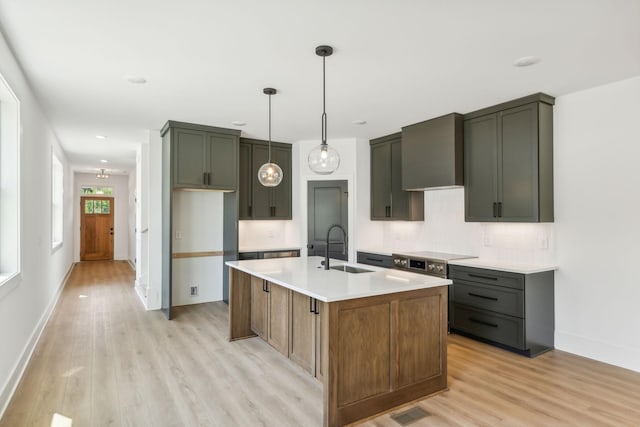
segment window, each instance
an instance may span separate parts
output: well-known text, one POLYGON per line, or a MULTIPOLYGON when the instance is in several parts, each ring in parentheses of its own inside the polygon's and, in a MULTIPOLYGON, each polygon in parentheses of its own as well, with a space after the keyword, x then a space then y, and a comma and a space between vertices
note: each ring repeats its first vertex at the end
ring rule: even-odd
POLYGON ((52 183, 51 202, 52 232, 52 250, 62 245, 63 241, 63 204, 64 200, 63 195, 63 165, 56 155, 56 154, 52 152, 52 175, 51 179, 52 183))
POLYGON ((20 154, 20 140, 19 101, 2 76, 0 74, 0 297, 18 284, 20 279, 20 209, 19 176, 20 154))
POLYGON ((113 195, 113 188, 111 187, 100 187, 82 186, 81 191, 82 195, 113 195))

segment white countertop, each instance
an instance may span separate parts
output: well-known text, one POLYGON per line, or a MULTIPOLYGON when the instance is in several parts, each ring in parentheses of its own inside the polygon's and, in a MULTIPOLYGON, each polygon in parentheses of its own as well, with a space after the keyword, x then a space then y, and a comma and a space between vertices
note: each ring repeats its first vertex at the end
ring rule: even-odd
POLYGON ((330 265, 340 265, 347 264, 374 271, 365 273, 350 273, 334 270, 325 270, 319 266, 324 257, 312 256, 313 257, 284 258, 260 260, 226 261, 228 266, 269 281, 324 302, 331 302, 441 286, 451 285, 451 280, 424 275, 354 263, 347 263, 341 260, 331 260, 330 265))
POLYGON ((301 248, 299 247, 271 247, 269 248, 239 248, 238 252, 240 253, 253 252, 265 252, 284 251, 288 251, 301 250, 301 248))
POLYGON ((481 258, 471 258, 467 259, 453 260, 448 262, 449 265, 454 265, 471 267, 488 269, 509 272, 524 274, 530 274, 555 270, 558 268, 552 265, 539 265, 507 262, 481 258))

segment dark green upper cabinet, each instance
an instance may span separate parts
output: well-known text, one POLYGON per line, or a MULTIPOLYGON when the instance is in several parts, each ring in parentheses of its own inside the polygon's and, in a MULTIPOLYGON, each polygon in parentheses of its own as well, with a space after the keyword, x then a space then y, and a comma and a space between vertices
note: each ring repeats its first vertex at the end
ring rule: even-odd
POLYGON ((402 141, 400 132, 370 141, 371 167, 371 220, 424 220, 424 191, 402 191, 402 141))
POLYGON ((258 182, 257 174, 260 167, 269 160, 268 142, 254 139, 240 138, 240 179, 239 202, 239 220, 264 220, 291 219, 292 169, 291 144, 272 142, 271 149, 271 160, 280 166, 283 171, 283 180, 277 187, 265 187, 258 182))
POLYGON ((470 222, 552 222, 554 218, 553 209, 553 157, 552 110, 554 98, 543 94, 537 94, 465 115, 464 128, 464 153, 465 221, 470 222))
POLYGON ((238 143, 239 131, 234 130, 180 122, 168 121, 162 131, 162 136, 170 142, 173 167, 172 182, 174 188, 236 191, 238 184, 238 143))
POLYGON ((402 128, 402 187, 406 190, 421 190, 463 186, 463 116, 456 113, 446 115, 411 125, 402 128))

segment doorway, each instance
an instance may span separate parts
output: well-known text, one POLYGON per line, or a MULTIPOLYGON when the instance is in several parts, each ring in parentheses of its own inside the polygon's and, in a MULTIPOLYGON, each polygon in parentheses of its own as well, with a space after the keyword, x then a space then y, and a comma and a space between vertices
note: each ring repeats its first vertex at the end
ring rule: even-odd
MULTIPOLYGON (((308 181, 308 242, 307 247, 309 255, 325 256, 327 232, 330 226, 334 224, 340 224, 348 234, 348 180, 334 180, 330 181, 308 181)), ((333 229, 330 236, 329 258, 348 260, 348 245, 343 245, 343 236, 339 229, 333 229)))
POLYGON ((89 197, 81 197, 80 210, 81 223, 80 242, 80 261, 113 260, 114 258, 113 254, 114 244, 113 240, 114 230, 114 197, 100 197, 93 196, 89 197))

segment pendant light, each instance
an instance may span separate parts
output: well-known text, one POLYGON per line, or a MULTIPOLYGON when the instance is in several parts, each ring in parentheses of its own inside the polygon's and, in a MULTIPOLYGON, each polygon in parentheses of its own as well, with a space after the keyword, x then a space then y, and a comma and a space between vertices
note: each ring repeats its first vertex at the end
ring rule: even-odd
POLYGON ((271 96, 277 93, 276 89, 270 88, 264 88, 263 93, 269 95, 269 147, 268 162, 261 166, 258 171, 258 179, 261 184, 266 187, 274 187, 279 185, 283 178, 283 173, 281 168, 276 164, 271 162, 271 96))
POLYGON ((107 179, 109 178, 109 174, 105 172, 105 169, 100 169, 100 173, 99 171, 96 175, 97 178, 102 179, 107 179))
POLYGON ((326 93, 325 62, 326 57, 333 53, 333 47, 324 45, 316 47, 316 55, 323 57, 323 110, 321 124, 321 134, 322 140, 320 145, 316 147, 309 153, 308 162, 310 169, 317 174, 325 175, 333 173, 339 167, 340 159, 338 152, 327 144, 327 126, 326 103, 326 93))

